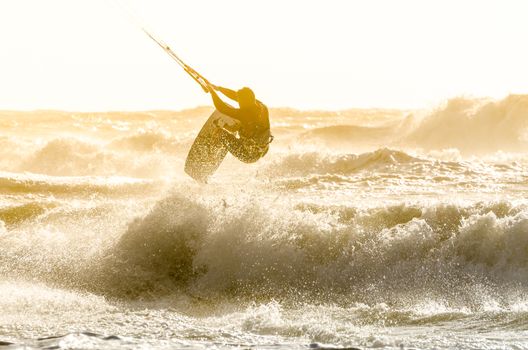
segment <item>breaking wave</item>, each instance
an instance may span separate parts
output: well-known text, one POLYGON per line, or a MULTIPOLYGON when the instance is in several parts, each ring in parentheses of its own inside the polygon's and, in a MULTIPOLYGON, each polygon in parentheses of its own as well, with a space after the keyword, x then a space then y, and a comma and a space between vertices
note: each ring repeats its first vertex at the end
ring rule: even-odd
POLYGON ((527 160, 525 149, 526 96, 512 96, 500 102, 455 99, 423 120, 416 111, 356 110, 333 112, 271 110, 275 139, 266 157, 254 165, 243 164, 229 155, 208 184, 195 184, 183 171, 188 146, 212 110, 86 113, 48 111, 0 113, 0 293, 1 327, 8 336, 0 346, 14 347, 153 347, 152 339, 143 338, 156 329, 156 345, 182 347, 227 344, 242 346, 312 341, 311 348, 328 349, 324 344, 372 347, 460 348, 462 337, 466 348, 523 346, 517 332, 526 330, 528 303, 528 203, 524 194, 528 191, 527 160), (422 337, 432 329, 445 331, 443 336, 422 337), (406 335, 409 329, 420 331, 411 339, 406 335), (498 329, 506 332, 488 342, 498 329), (482 337, 480 342, 474 342, 475 329, 482 337), (454 338, 452 328, 462 331, 454 338))
POLYGON ((135 135, 119 138, 107 144, 100 142, 89 142, 71 138, 59 138, 50 140, 41 146, 33 143, 30 147, 19 145, 21 141, 15 142, 11 140, 3 162, 7 164, 3 169, 14 172, 28 172, 56 176, 129 176, 141 178, 151 178, 162 177, 175 171, 175 165, 182 161, 180 155, 185 154, 190 143, 186 141, 182 142, 172 139, 161 133, 142 133, 135 135))
MULTIPOLYGON (((82 137, 58 135, 33 141, 27 136, 0 138, 4 156, 11 162, 0 176, 0 187, 5 195, 0 211, 0 276, 32 279, 118 298, 144 298, 183 293, 210 300, 219 297, 279 298, 301 300, 300 294, 318 300, 338 300, 344 294, 349 301, 401 303, 425 295, 472 307, 485 292, 501 300, 516 294, 505 291, 527 286, 528 210, 520 201, 478 202, 480 192, 525 189, 522 163, 494 164, 462 160, 457 150, 433 152, 423 155, 403 147, 379 148, 369 152, 318 150, 309 152, 303 143, 298 151, 273 145, 268 156, 245 173, 229 158, 225 168, 219 170, 219 179, 235 179, 220 186, 214 183, 200 188, 190 182, 173 182, 177 193, 168 196, 154 178, 182 172, 184 156, 195 131, 194 125, 178 133, 171 131, 172 115, 166 114, 164 128, 149 127, 152 116, 138 115, 142 127, 109 116, 69 117, 83 129, 82 137), (278 189, 272 185, 292 177, 327 175, 347 177, 356 175, 369 182, 364 189, 371 207, 359 207, 356 188, 336 182, 327 192, 307 187, 278 189), (469 205, 452 201, 448 194, 465 191, 475 196, 469 205), (447 196, 420 204, 421 189, 431 195, 448 187, 447 196), (346 206, 330 205, 335 196, 351 199, 346 206), (99 139, 86 136, 93 127, 106 136, 99 139), (253 182, 240 191, 240 182, 257 173, 253 182), (308 201, 326 195, 326 206, 308 201), (377 186, 383 192, 378 201, 372 198, 377 186), (379 178, 392 178, 391 187, 379 178), (122 200, 130 192, 139 196, 122 200), (416 195, 407 203, 405 194, 416 195), (42 174, 19 174, 20 171, 42 174), (444 188, 435 185, 448 182, 444 188)), ((415 128, 403 142, 430 149, 458 148, 466 152, 489 149, 484 140, 514 148, 521 147, 527 99, 523 96, 511 96, 502 102, 492 103, 457 99, 419 123, 411 116, 401 120, 401 113, 375 125, 347 126, 341 119, 337 125, 326 125, 322 115, 308 132, 294 119, 283 118, 283 122, 297 125, 297 134, 289 130, 291 140, 309 143, 316 139, 345 143, 349 138, 364 136, 363 143, 392 137, 404 128, 415 128), (488 135, 494 127, 498 131, 493 139, 488 135)), ((180 116, 177 124, 198 122, 180 116)), ((61 117, 53 117, 54 123, 60 124, 61 117)))
POLYGON ((430 115, 421 122, 414 131, 404 139, 404 143, 430 149, 456 148, 467 154, 484 153, 501 151, 524 152, 528 143, 528 95, 512 95, 500 101, 490 101, 460 98, 449 100, 445 107, 438 110, 430 115))
POLYGON ((362 151, 376 149, 381 147, 416 148, 427 150, 457 149, 464 155, 478 155, 499 152, 525 152, 528 145, 528 95, 511 95, 501 101, 495 101, 460 97, 451 99, 433 112, 417 111, 407 114, 401 112, 399 116, 384 117, 382 112, 376 117, 384 122, 374 123, 355 115, 349 119, 339 119, 339 116, 334 116, 334 120, 340 123, 329 125, 314 117, 315 126, 308 130, 300 130, 295 142, 305 145, 313 144, 334 149, 342 149, 346 147, 362 151))
POLYGON ((291 209, 248 202, 208 206, 177 194, 158 203, 149 214, 134 221, 106 258, 104 272, 93 281, 102 291, 130 297, 183 290, 205 298, 219 295, 246 296, 263 299, 300 295, 317 296, 318 301, 342 295, 364 302, 383 301, 401 302, 402 297, 433 295, 438 299, 471 306, 480 303, 473 293, 478 288, 481 294, 494 293, 504 296, 500 291, 528 284, 528 260, 525 253, 528 248, 528 209, 504 203, 480 203, 472 206, 440 205, 425 207, 400 205, 383 208, 361 209, 346 207, 324 207, 302 203, 291 209))
POLYGON ((295 153, 285 155, 267 166, 266 172, 274 176, 300 176, 312 174, 338 174, 343 175, 350 174, 367 169, 371 170, 385 168, 401 164, 416 163, 422 163, 426 160, 414 157, 402 151, 383 148, 372 152, 368 152, 360 154, 327 154, 319 152, 295 153))
POLYGON ((371 146, 376 147, 389 144, 393 141, 394 131, 391 127, 369 127, 349 125, 336 125, 317 128, 304 132, 298 138, 303 142, 322 142, 324 146, 332 147, 338 145, 342 145, 371 146))
POLYGON ((190 148, 193 139, 190 137, 183 141, 175 138, 166 132, 144 131, 135 134, 119 138, 112 141, 109 146, 114 149, 121 150, 127 150, 145 153, 146 152, 152 152, 175 153, 177 152, 182 153, 190 148))
MULTIPOLYGON (((20 246, 24 231, 2 235, 1 275, 25 276, 119 298, 149 298, 178 293, 186 293, 201 299, 244 297, 268 300, 274 298, 295 300, 301 296, 320 302, 329 301, 338 302, 341 295, 349 302, 391 302, 399 305, 429 297, 462 307, 479 307, 485 294, 505 303, 516 294, 516 289, 528 285, 528 235, 528 208, 504 202, 474 204, 469 206, 441 204, 426 206, 404 204, 366 209, 343 206, 325 206, 301 202, 293 206, 251 198, 229 202, 221 198, 202 201, 175 194, 159 201, 150 212, 133 220, 123 234, 109 234, 116 239, 88 252, 77 237, 41 240, 36 236, 24 237, 29 241, 20 246), (56 250, 65 243, 71 252, 56 250), (19 255, 23 250, 25 255, 22 260, 19 255)), ((91 238, 92 246, 100 238, 91 238)))
POLYGON ((119 177, 70 177, 56 178, 44 175, 23 175, 11 173, 0 173, 0 189, 4 194, 19 195, 38 195, 42 194, 59 195, 69 195, 74 194, 79 195, 108 194, 106 195, 141 193, 157 185, 154 181, 141 180, 119 177))

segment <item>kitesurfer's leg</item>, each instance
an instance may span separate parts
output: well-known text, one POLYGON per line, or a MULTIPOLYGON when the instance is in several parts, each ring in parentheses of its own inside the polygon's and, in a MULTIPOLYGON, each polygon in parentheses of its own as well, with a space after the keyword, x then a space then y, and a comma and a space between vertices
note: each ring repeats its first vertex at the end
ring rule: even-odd
POLYGON ((245 163, 253 163, 262 157, 262 152, 259 148, 254 145, 250 144, 242 139, 236 138, 235 136, 224 130, 220 129, 222 134, 221 133, 221 138, 223 143, 231 154, 241 161, 245 163))

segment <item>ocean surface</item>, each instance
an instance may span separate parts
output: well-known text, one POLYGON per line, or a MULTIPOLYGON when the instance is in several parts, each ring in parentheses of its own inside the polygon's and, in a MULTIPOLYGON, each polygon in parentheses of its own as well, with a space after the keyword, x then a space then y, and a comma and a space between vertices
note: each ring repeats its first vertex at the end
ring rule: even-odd
POLYGON ((213 109, 206 107, 182 111, 76 113, 56 111, 0 111, 0 349, 235 349, 328 349, 333 348, 386 349, 528 349, 528 96, 516 95, 497 101, 457 98, 429 110, 354 109, 338 112, 271 109, 272 129, 275 139, 267 156, 256 164, 245 165, 229 155, 208 185, 197 184, 182 171, 191 142, 213 109))

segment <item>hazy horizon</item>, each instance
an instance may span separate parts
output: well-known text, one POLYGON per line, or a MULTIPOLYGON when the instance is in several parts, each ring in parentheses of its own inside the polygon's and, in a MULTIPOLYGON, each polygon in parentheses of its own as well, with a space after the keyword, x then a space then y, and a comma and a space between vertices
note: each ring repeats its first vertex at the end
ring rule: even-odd
MULTIPOLYGON (((491 102, 497 102, 505 99, 511 96, 527 96, 528 94, 518 94, 512 93, 499 98, 495 98, 487 96, 477 96, 463 95, 453 96, 449 98, 441 99, 436 104, 420 107, 410 107, 406 108, 402 107, 380 106, 353 106, 342 108, 331 109, 313 108, 300 108, 293 106, 280 106, 268 105, 269 110, 290 110, 300 112, 324 112, 335 113, 358 110, 403 111, 429 111, 441 108, 451 101, 458 99, 481 100, 491 102)), ((45 111, 70 113, 116 113, 123 112, 127 113, 158 112, 173 112, 177 113, 205 109, 214 109, 213 103, 180 108, 164 109, 152 108, 144 109, 110 109, 106 110, 98 109, 74 109, 46 108, 14 109, 0 108, 0 112, 34 112, 45 111)))

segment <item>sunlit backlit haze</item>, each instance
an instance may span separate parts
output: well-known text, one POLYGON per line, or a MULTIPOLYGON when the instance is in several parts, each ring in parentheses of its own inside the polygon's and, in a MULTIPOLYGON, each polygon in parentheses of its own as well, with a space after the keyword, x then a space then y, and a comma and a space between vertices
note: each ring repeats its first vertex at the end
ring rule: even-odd
POLYGON ((0 348, 16 349, 142 349, 237 350, 414 349, 421 350, 528 349, 528 0, 319 0, 0 0, 0 348), (142 32, 141 23, 170 45, 179 56, 215 84, 236 88, 249 85, 268 106, 272 143, 268 144, 266 109, 252 107, 230 115, 240 119, 239 138, 214 127, 237 122, 217 115, 210 97, 166 53, 142 32))
MULTIPOLYGON (((318 1, 245 1, 241 0, 155 1, 122 1, 124 5, 136 13, 167 42, 182 58, 215 83, 235 87, 249 85, 270 105, 304 108, 339 109, 350 107, 385 107, 416 108, 433 106, 444 99, 459 95, 502 97, 510 93, 528 93, 528 48, 526 44, 528 3, 524 1, 391 1, 350 1, 340 0, 318 1)), ((49 0, 21 0, 0 2, 0 109, 23 109, 46 108, 75 110, 156 109, 180 109, 209 103, 208 97, 158 48, 134 24, 113 1, 49 0)))

